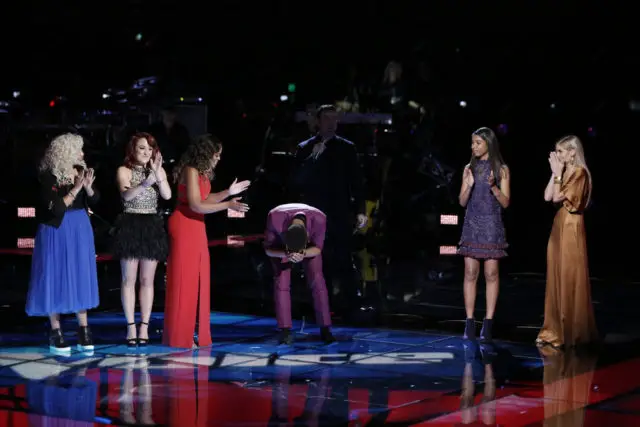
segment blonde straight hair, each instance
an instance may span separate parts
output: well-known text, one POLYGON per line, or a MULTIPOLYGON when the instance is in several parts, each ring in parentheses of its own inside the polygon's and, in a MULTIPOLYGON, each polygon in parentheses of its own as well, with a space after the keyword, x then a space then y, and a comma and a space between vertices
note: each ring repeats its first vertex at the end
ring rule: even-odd
POLYGON ((573 135, 569 135, 562 138, 556 143, 556 146, 561 146, 566 149, 573 150, 574 154, 575 166, 579 166, 583 168, 587 174, 589 189, 587 200, 585 207, 589 205, 591 199, 592 187, 592 177, 589 169, 586 162, 583 145, 579 138, 573 135))

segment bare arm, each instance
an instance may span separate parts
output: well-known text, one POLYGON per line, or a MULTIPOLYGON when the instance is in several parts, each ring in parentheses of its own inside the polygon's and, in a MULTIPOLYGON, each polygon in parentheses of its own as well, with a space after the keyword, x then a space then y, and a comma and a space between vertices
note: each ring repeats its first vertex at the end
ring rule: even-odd
POLYGON ((552 201, 553 197, 554 185, 554 177, 556 177, 552 174, 546 187, 544 193, 544 200, 548 202, 552 201))
POLYGON ((468 175, 472 173, 470 167, 466 166, 463 172, 463 177, 462 184, 459 196, 459 200, 460 206, 464 208, 467 204, 469 200, 473 186, 473 184, 468 183, 468 175))
POLYGON ((147 180, 135 187, 131 188, 131 170, 123 166, 120 166, 117 171, 117 181, 119 190, 121 193, 122 200, 129 201, 141 194, 148 185, 145 187, 147 180))
POLYGON ((190 209, 197 213, 206 214, 213 213, 225 210, 229 208, 229 202, 225 202, 212 204, 201 200, 199 181, 199 175, 197 170, 191 167, 186 167, 184 171, 187 190, 187 199, 190 209))
POLYGON ((205 200, 207 204, 215 204, 223 201, 229 197, 230 197, 229 190, 227 189, 220 192, 214 193, 210 193, 205 200))
POLYGON ((562 183, 561 179, 556 179, 558 180, 554 180, 553 184, 552 199, 553 203, 559 203, 565 200, 566 196, 562 193, 561 189, 561 185, 562 183))
POLYGON ((268 257, 282 259, 287 258, 287 256, 284 250, 275 249, 269 248, 265 248, 265 252, 268 257))
POLYGON ((171 188, 168 182, 167 174, 162 167, 156 176, 156 183, 158 187, 158 191, 161 197, 165 200, 170 200, 172 196, 171 188))
POLYGON ((501 168, 501 178, 499 187, 495 185, 490 189, 503 209, 505 209, 509 206, 510 202, 510 174, 509 170, 506 166, 501 168))

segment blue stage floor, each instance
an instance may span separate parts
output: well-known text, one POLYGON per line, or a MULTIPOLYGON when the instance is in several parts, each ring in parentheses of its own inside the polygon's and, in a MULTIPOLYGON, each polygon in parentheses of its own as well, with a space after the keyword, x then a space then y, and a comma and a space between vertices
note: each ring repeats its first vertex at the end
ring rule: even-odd
MULTIPOLYGON (((94 353, 73 352, 68 358, 50 354, 46 346, 46 325, 32 334, 4 334, 0 336, 0 426, 58 425, 62 426, 95 425, 241 426, 436 425, 469 425, 534 426, 550 420, 561 426, 640 426, 640 395, 634 394, 640 387, 640 359, 625 359, 599 364, 595 357, 571 354, 542 354, 535 346, 498 341, 492 346, 465 345, 458 336, 407 331, 334 327, 338 342, 326 347, 319 339, 317 327, 298 323, 294 346, 277 346, 275 319, 222 313, 211 314, 214 346, 181 352, 157 344, 134 352, 122 344, 125 328, 121 313, 94 313, 89 320, 97 343, 94 353)), ((158 341, 163 315, 154 314, 152 321, 153 338, 158 341)), ((76 320, 69 318, 62 326, 74 340, 76 320)))

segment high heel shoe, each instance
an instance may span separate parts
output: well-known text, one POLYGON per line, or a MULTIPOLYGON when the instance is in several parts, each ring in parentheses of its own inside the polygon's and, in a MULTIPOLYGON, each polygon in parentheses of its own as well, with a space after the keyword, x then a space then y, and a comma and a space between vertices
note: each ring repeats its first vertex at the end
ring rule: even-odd
MULTIPOLYGON (((148 345, 149 341, 149 339, 147 338, 138 338, 137 342, 139 347, 145 347, 148 345)), ((144 325, 147 326, 147 335, 148 333, 148 329, 149 323, 147 322, 142 322, 141 321, 140 326, 144 325)))
POLYGON ((492 341, 492 319, 486 319, 486 317, 483 321, 483 325, 481 331, 480 337, 480 341, 483 342, 487 343, 492 341))
MULTIPOLYGON (((137 345, 137 338, 127 338, 126 341, 126 343, 129 348, 136 347, 137 345)), ((130 323, 126 325, 128 326, 128 327, 137 325, 134 323, 130 323)))
POLYGON ((476 329, 475 320, 472 318, 468 318, 465 322, 465 329, 463 337, 464 340, 474 341, 476 338, 476 329))

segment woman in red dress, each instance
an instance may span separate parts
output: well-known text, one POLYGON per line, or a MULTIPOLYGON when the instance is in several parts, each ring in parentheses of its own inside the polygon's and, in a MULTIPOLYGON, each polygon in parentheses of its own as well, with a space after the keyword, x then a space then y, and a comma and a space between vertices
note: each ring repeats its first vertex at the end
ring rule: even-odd
POLYGON ((240 212, 248 211, 248 205, 241 202, 239 197, 227 199, 244 191, 249 185, 250 181, 234 182, 228 189, 218 193, 210 193, 214 169, 221 158, 222 144, 218 139, 210 135, 204 135, 197 138, 189 147, 173 171, 173 176, 178 185, 178 203, 168 222, 170 242, 170 252, 167 263, 167 279, 163 339, 163 344, 171 347, 186 348, 211 345, 210 322, 210 260, 204 219, 206 214, 222 211, 229 209, 240 212), (197 344, 194 335, 197 318, 199 322, 197 344))

